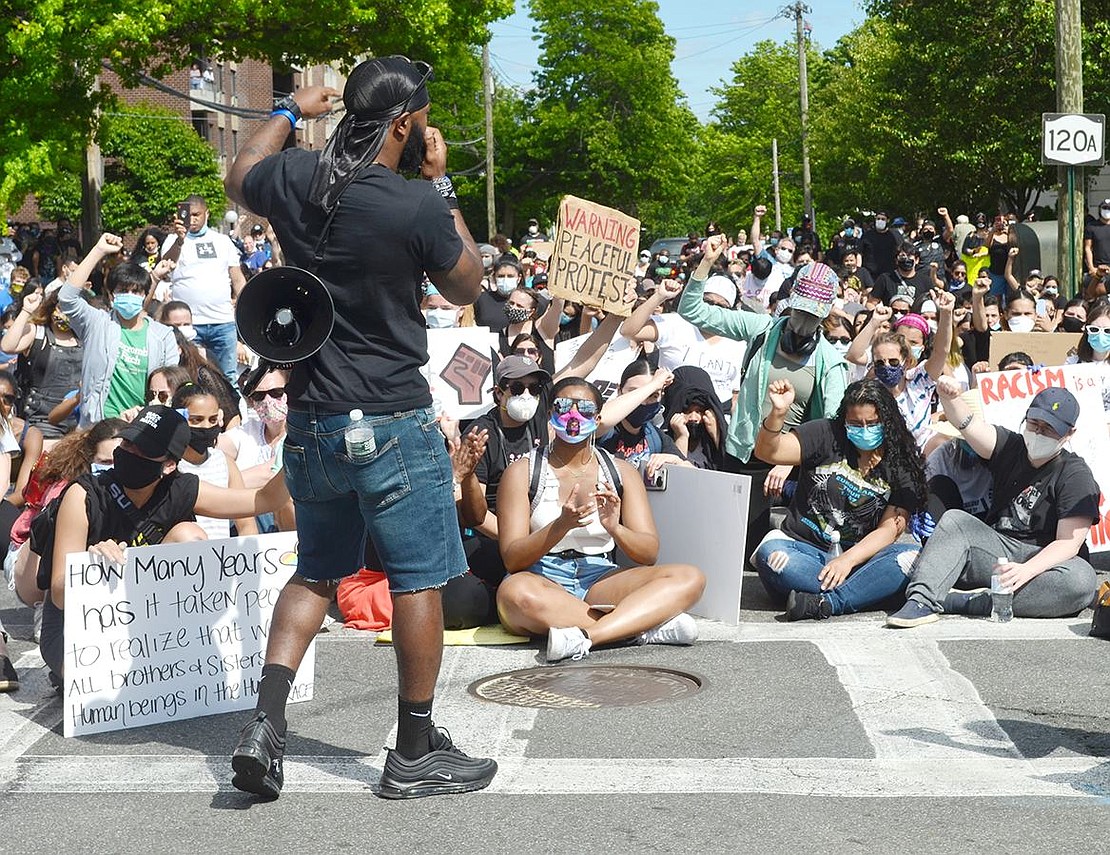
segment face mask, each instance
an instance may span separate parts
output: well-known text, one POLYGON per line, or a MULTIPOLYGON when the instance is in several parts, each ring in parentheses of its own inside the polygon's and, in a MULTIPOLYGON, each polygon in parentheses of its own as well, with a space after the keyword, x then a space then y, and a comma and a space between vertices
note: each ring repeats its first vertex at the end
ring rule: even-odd
POLYGON ((793 258, 793 254, 792 251, 785 249, 777 249, 775 252, 775 257, 780 264, 790 264, 793 258))
POLYGON ((791 328, 788 323, 780 338, 780 348, 785 353, 796 356, 805 356, 814 352, 817 346, 817 335, 805 336, 791 328))
POLYGON ((1002 327, 1000 322, 996 322, 988 326, 991 331, 1001 331, 1002 327))
POLYGON ((933 319, 926 319, 931 333, 935 335, 938 329, 938 322, 933 319))
POLYGON ((1064 441, 1034 433, 1027 428, 1021 433, 1026 446, 1028 458, 1032 461, 1042 461, 1051 458, 1062 448, 1064 441))
POLYGON ((454 327, 457 316, 457 312, 455 309, 431 308, 424 311, 427 327, 434 329, 449 328, 454 327))
POLYGON ((538 234, 538 227, 534 225, 528 227, 528 231, 530 235, 534 235, 538 234))
POLYGON ((820 319, 815 316, 805 312, 798 311, 791 313, 788 322, 788 328, 794 332, 799 336, 805 337, 809 337, 814 335, 820 325, 820 319))
POLYGON ((920 345, 912 345, 910 348, 912 356, 915 360, 920 361, 924 351, 924 346, 920 345))
POLYGON ((1058 296, 1058 290, 1057 286, 1046 286, 1043 292, 1046 297, 1050 297, 1054 298, 1058 296))
POLYGON ((203 428, 192 427, 189 443, 189 447, 198 452, 202 453, 214 446, 221 432, 220 426, 216 425, 211 427, 203 428))
POLYGON ((509 276, 511 277, 497 277, 495 281, 498 292, 504 295, 511 293, 517 286, 517 278, 509 276))
POLYGON ((1035 319, 1028 316, 1015 316, 1009 319, 1009 329, 1013 332, 1023 332, 1021 333, 1031 332, 1035 323, 1035 319))
POLYGON ((626 421, 634 427, 639 428, 652 419, 661 409, 663 405, 659 402, 641 404, 626 417, 626 421))
POLYGON ((875 377, 886 387, 892 388, 898 385, 904 377, 904 367, 900 365, 896 366, 891 366, 883 364, 874 366, 875 377))
POLYGON ((518 422, 527 422, 535 415, 539 404, 539 399, 526 392, 520 395, 511 396, 506 400, 505 409, 508 416, 518 422))
POLYGON ((111 464, 97 463, 95 462, 91 464, 91 471, 94 475, 113 470, 113 465, 111 464))
POLYGON ((197 333, 193 325, 189 324, 185 324, 177 327, 178 330, 186 340, 192 342, 197 338, 197 333))
POLYGON ((597 431, 597 423, 596 419, 587 418, 579 414, 575 408, 565 414, 553 414, 550 420, 550 424, 558 438, 570 444, 580 444, 597 431))
POLYGON ((481 258, 484 270, 488 270, 492 267, 493 263, 493 256, 483 255, 481 258))
POLYGON ((884 430, 882 424, 863 427, 849 425, 845 426, 847 436, 850 442, 859 450, 873 450, 881 445, 884 440, 884 430))
POLYGON ((1100 207, 1100 217, 1103 219, 1110 219, 1110 208, 1100 207))
POLYGON ((923 231, 921 235, 922 240, 926 242, 931 242, 935 237, 935 233, 928 231, 923 231))
POLYGON ((915 263, 914 259, 906 257, 897 259, 897 266, 899 270, 906 272, 913 270, 915 263))
POLYGON ((1087 333, 1087 340, 1093 350, 1102 353, 1110 352, 1110 334, 1101 333, 1093 334, 1087 333))
POLYGON ((113 454, 115 479, 121 486, 131 489, 140 489, 151 485, 162 476, 162 462, 141 457, 117 446, 113 454))
POLYGON ((842 356, 846 354, 851 346, 850 343, 846 343, 837 341, 831 343, 835 351, 842 356))
POLYGON ((144 299, 142 295, 131 293, 121 293, 116 295, 113 299, 112 305, 116 312, 124 319, 129 320, 135 318, 142 311, 144 299))
POLYGON ((510 323, 522 323, 528 320, 531 314, 531 310, 513 306, 505 306, 505 313, 510 323))
POLYGON ((1065 332, 1072 333, 1076 333, 1081 332, 1085 323, 1083 319, 1073 316, 1069 316, 1065 315, 1062 319, 1062 327, 1065 332))
POLYGON ((262 402, 256 403, 252 402, 251 406, 263 422, 267 424, 273 424, 282 422, 286 419, 288 411, 288 403, 286 397, 277 400, 267 395, 262 402))
POLYGON ((560 319, 560 326, 565 326, 569 324, 575 320, 575 316, 571 316, 561 312, 560 319))
POLYGON ((881 231, 885 230, 887 227, 887 221, 884 219, 875 219, 875 226, 876 230, 881 231))

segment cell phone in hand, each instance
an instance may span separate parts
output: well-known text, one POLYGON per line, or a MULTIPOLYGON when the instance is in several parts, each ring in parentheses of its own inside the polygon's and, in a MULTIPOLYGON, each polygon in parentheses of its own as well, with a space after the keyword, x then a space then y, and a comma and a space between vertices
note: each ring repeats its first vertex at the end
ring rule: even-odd
POLYGON ((1038 298, 1035 303, 1035 311, 1037 316, 1047 317, 1049 312, 1049 300, 1042 298, 1038 298))
POLYGON ((650 491, 662 491, 666 490, 667 484, 667 469, 663 467, 658 468, 653 475, 649 476, 646 466, 643 471, 643 477, 646 489, 650 491))
POLYGON ((177 216, 180 221, 188 226, 190 213, 190 207, 188 203, 183 202, 178 204, 177 209, 177 216))

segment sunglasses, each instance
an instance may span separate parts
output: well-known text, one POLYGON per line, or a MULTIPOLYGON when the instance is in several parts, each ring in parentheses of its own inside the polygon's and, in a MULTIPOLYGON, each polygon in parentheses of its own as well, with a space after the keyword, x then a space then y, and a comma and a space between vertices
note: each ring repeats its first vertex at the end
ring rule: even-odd
POLYGON ((1110 335, 1110 328, 1095 326, 1097 325, 1088 325, 1084 327, 1087 334, 1094 335, 1104 334, 1110 335))
POLYGON ((520 349, 514 350, 514 355, 533 356, 539 356, 539 350, 536 348, 524 348, 520 349))
POLYGON ((573 407, 582 417, 589 418, 595 418, 598 412, 598 405, 591 400, 582 400, 562 397, 554 398, 553 405, 554 412, 558 415, 566 415, 573 407))
POLYGON ((534 397, 538 396, 543 386, 542 381, 534 381, 527 384, 518 380, 509 382, 504 388, 513 396, 517 396, 522 395, 526 391, 534 397))
POLYGON ((826 336, 826 340, 831 343, 835 344, 839 344, 846 345, 850 344, 852 340, 850 337, 844 336, 836 337, 826 336))
POLYGON ((887 359, 874 359, 874 366, 898 367, 902 365, 902 360, 899 358, 891 358, 887 359))
POLYGON ((250 393, 248 397, 251 402, 256 403, 262 403, 267 396, 279 401, 285 394, 285 387, 278 387, 262 391, 257 391, 250 393))

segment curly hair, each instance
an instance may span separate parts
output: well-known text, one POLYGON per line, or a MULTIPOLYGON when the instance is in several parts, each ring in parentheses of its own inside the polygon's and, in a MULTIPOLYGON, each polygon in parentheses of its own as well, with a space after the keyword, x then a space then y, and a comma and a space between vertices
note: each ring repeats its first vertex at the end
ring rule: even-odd
POLYGON ((889 484, 908 476, 912 484, 918 507, 905 509, 912 514, 925 508, 927 500, 927 489, 924 470, 924 460, 891 392, 878 380, 866 379, 850 384, 847 388, 840 408, 833 420, 843 429, 848 408, 861 405, 870 405, 875 408, 883 427, 884 439, 882 446, 883 454, 876 471, 889 484))
POLYGON ((90 470, 91 465, 95 458, 98 445, 105 440, 115 438, 128 424, 119 418, 109 418, 96 423, 87 429, 74 431, 58 441, 52 449, 41 458, 35 467, 35 476, 42 484, 51 484, 60 481, 71 481, 90 470))

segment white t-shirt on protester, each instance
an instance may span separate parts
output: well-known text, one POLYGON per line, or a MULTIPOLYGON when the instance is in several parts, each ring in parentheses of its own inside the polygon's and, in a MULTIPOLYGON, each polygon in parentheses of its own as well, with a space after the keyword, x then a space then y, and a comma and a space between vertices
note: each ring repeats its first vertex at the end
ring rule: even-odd
MULTIPOLYGON (((209 228, 201 235, 187 235, 177 264, 171 276, 172 298, 186 302, 190 306, 194 324, 218 324, 235 322, 229 269, 239 265, 239 253, 232 241, 227 236, 209 228)), ((163 255, 176 243, 176 235, 171 235, 163 245, 163 255)))
POLYGON ((721 337, 712 342, 708 341, 698 328, 674 313, 652 316, 657 330, 656 348, 659 353, 659 366, 672 371, 683 365, 700 367, 707 372, 722 403, 731 402, 733 392, 739 387, 740 375, 747 346, 746 342, 721 337))

